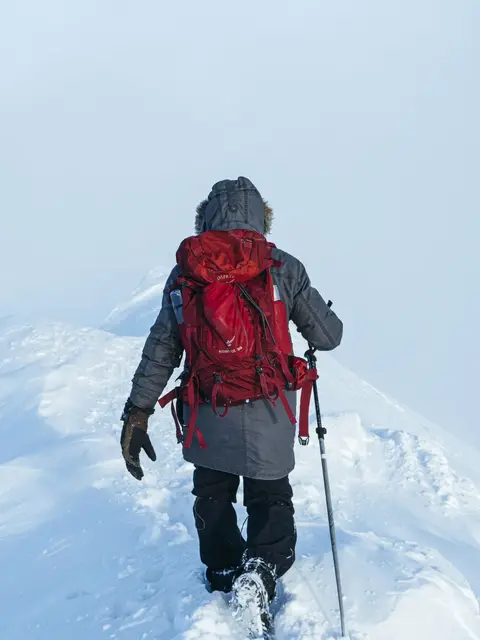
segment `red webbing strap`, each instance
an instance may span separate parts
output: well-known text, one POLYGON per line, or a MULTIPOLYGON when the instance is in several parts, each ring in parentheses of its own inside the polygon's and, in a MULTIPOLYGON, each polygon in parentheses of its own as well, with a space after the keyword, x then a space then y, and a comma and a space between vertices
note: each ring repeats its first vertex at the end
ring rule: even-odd
MULTIPOLYGON (((270 400, 274 402, 272 402, 273 406, 276 406, 275 403, 278 399, 280 394, 280 385, 278 381, 275 377, 270 377, 266 376, 273 388, 272 392, 270 394, 270 400)), ((275 376, 276 371, 272 368, 270 368, 271 376, 275 376)))
POLYGON ((299 438, 308 442, 309 436, 309 411, 312 391, 316 380, 318 379, 318 374, 316 369, 308 369, 308 379, 303 386, 301 392, 299 423, 299 438))
POLYGON ((295 425, 297 422, 296 418, 291 408, 287 398, 283 389, 279 388, 279 398, 290 421, 292 425, 295 425))
POLYGON ((266 380, 264 372, 258 373, 263 396, 275 407, 276 406, 275 401, 275 399, 271 397, 266 380))
POLYGON ((200 448, 204 451, 207 447, 205 440, 201 432, 197 427, 196 432, 197 440, 198 440, 200 448))
POLYGON ((177 396, 177 389, 173 389, 173 390, 166 394, 158 400, 158 403, 162 409, 168 404, 174 400, 177 396))
POLYGON ((178 418, 174 401, 178 398, 179 390, 179 386, 168 393, 158 400, 158 403, 163 410, 167 404, 171 403, 171 409, 172 417, 174 421, 176 429, 176 437, 179 444, 183 442, 183 431, 178 418))
POLYGON ((287 365, 286 359, 284 355, 280 351, 276 346, 275 350, 278 356, 282 372, 288 384, 293 385, 294 381, 294 377, 287 365))
POLYGON ((187 390, 188 404, 190 408, 190 416, 187 428, 187 435, 184 444, 184 448, 190 448, 192 443, 194 434, 196 429, 196 420, 198 415, 199 403, 199 399, 196 378, 191 377, 188 383, 187 390))
POLYGON ((217 399, 218 393, 222 385, 218 380, 214 385, 212 392, 212 396, 211 400, 212 404, 212 409, 216 416, 223 419, 227 415, 229 408, 228 402, 225 403, 225 408, 224 413, 220 414, 217 409, 217 399))
POLYGON ((187 427, 187 433, 184 444, 184 448, 190 448, 195 434, 196 434, 201 449, 206 449, 206 443, 203 435, 196 425, 196 422, 198 415, 200 400, 199 396, 198 381, 196 377, 192 375, 187 387, 187 393, 188 403, 191 412, 189 421, 187 427))

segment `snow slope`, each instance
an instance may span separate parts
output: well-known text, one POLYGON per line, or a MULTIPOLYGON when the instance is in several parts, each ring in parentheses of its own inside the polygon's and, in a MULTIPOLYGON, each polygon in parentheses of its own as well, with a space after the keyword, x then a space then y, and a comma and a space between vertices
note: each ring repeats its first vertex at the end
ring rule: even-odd
MULTIPOLYGON (((121 335, 144 334, 157 311, 159 271, 134 296, 109 317, 108 331, 52 324, 33 326, 19 324, 9 317, 0 323, 0 639, 17 640, 147 640, 239 638, 222 595, 208 595, 202 583, 191 506, 191 467, 182 461, 168 413, 156 412, 150 427, 159 462, 144 460, 146 476, 141 484, 126 474, 118 447, 119 417, 144 339, 121 335)), ((332 358, 322 355, 320 389, 324 412, 348 626, 353 640, 480 640, 480 478, 476 451, 391 400, 338 365, 332 358)), ((337 609, 318 448, 315 441, 307 448, 298 448, 294 484, 299 540, 297 565, 283 578, 277 603, 276 636, 278 640, 339 638, 337 609)))
POLYGON ((164 268, 159 267, 150 271, 128 299, 119 305, 109 314, 101 328, 121 336, 144 336, 155 320, 161 305, 163 290, 169 274, 164 268))

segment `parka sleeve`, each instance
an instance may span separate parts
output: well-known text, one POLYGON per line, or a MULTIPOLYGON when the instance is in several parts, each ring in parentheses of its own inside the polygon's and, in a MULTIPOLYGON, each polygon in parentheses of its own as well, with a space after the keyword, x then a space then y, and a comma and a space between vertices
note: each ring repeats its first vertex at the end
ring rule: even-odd
POLYGON ((312 286, 304 265, 297 261, 296 268, 296 284, 291 315, 291 319, 297 327, 302 336, 317 349, 321 351, 327 351, 335 349, 340 344, 343 333, 343 323, 328 305, 316 289, 312 286))
POLYGON ((170 300, 170 289, 178 274, 178 266, 171 273, 164 289, 161 309, 146 341, 140 363, 133 377, 130 399, 133 404, 142 409, 153 410, 157 401, 168 382, 175 368, 180 365, 183 353, 183 347, 181 342, 179 330, 173 307, 170 300))

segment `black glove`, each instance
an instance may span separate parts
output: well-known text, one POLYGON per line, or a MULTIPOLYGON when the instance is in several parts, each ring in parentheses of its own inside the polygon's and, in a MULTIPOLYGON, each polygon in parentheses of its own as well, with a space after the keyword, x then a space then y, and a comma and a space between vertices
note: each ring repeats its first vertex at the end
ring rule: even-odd
POLYGON ((142 479, 144 475, 140 462, 139 456, 142 449, 152 461, 156 461, 156 454, 147 432, 149 415, 153 412, 140 409, 127 402, 122 418, 124 422, 121 435, 121 441, 122 453, 125 460, 126 466, 131 475, 138 480, 142 479))

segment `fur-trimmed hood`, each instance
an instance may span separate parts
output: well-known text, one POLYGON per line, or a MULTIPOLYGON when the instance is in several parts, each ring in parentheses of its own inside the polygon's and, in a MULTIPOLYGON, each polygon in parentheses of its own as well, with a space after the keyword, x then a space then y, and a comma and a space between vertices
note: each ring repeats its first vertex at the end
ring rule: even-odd
POLYGON ((273 212, 267 201, 262 198, 259 192, 251 181, 244 177, 240 177, 236 180, 224 180, 214 185, 207 199, 199 204, 196 211, 195 230, 197 234, 210 230, 250 229, 266 235, 271 231, 273 212))

